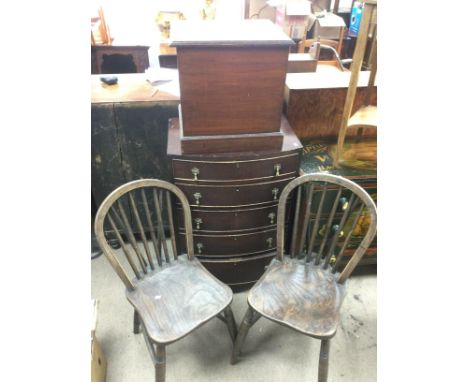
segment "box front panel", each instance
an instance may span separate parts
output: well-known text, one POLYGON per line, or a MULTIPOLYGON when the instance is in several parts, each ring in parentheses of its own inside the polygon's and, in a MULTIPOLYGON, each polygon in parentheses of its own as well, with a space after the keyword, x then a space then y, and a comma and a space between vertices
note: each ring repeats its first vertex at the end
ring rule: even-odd
POLYGON ((210 135, 217 134, 237 134, 271 132, 279 131, 288 54, 288 47, 218 47, 214 48, 198 47, 184 47, 178 49, 178 59, 184 136, 210 135))

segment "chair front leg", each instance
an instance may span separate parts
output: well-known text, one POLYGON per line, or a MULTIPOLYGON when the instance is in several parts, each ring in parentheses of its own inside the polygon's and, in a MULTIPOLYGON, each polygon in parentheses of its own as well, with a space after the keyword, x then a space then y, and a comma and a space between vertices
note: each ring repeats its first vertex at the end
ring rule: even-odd
POLYGON ((330 339, 326 339, 321 341, 320 356, 319 361, 318 378, 318 382, 325 382, 327 381, 328 373, 329 353, 330 343, 330 339))
POLYGON ((230 306, 229 306, 224 310, 224 314, 229 333, 233 342, 234 344, 237 336, 237 324, 236 324, 234 315, 230 306))
POLYGON ((156 344, 155 370, 156 382, 165 382, 166 366, 166 354, 165 345, 160 344, 156 344))
POLYGON ((231 364, 235 364, 237 361, 242 347, 248 332, 251 326, 257 321, 259 317, 258 313, 255 315, 256 312, 249 306, 241 323, 234 345, 233 351, 231 357, 231 364))
POLYGON ((133 330, 134 335, 135 334, 139 334, 140 332, 140 319, 138 314, 136 310, 134 310, 133 330))

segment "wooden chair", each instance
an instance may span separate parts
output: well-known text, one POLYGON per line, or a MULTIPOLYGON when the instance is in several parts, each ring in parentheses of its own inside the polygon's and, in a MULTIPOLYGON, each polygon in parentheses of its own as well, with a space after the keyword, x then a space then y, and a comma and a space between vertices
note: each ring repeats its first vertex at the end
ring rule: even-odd
POLYGON ((95 232, 99 245, 114 269, 125 285, 127 298, 134 309, 134 333, 138 333, 141 328, 155 368, 156 382, 165 381, 165 347, 185 336, 212 318, 216 316, 227 324, 233 342, 236 335, 236 324, 230 305, 232 298, 232 290, 212 276, 194 256, 191 213, 188 201, 179 188, 167 182, 154 179, 144 179, 130 182, 114 190, 103 202, 97 212, 95 220, 95 232), (177 200, 183 209, 187 254, 182 254, 177 250, 172 202, 177 200), (114 237, 121 245, 122 253, 116 253, 108 243, 114 237), (129 272, 133 272, 136 278, 130 279, 129 272), (137 235, 141 241, 137 242, 137 235))
POLYGON ((102 7, 100 5, 97 10, 97 15, 91 17, 91 45, 111 45, 111 39, 108 25, 107 25, 102 7))
POLYGON ((375 14, 377 10, 377 0, 365 0, 364 7, 351 67, 351 75, 345 103, 341 120, 336 152, 334 156, 334 167, 341 167, 342 163, 340 163, 343 155, 343 148, 346 137, 347 130, 350 128, 358 128, 357 135, 358 139, 362 136, 363 128, 377 128, 377 105, 370 105, 371 94, 375 84, 377 69, 377 27, 375 14), (372 29, 372 43, 370 47, 368 62, 366 66, 370 69, 370 75, 365 95, 364 104, 351 116, 356 95, 359 76, 364 59, 368 42, 369 29, 372 29))
POLYGON ((376 233, 376 207, 369 195, 356 183, 335 175, 318 173, 298 177, 285 187, 279 199, 277 224, 277 254, 268 267, 265 273, 248 293, 248 308, 240 327, 235 343, 231 359, 232 364, 236 363, 249 328, 262 316, 307 335, 322 340, 319 361, 318 382, 327 381, 330 340, 335 334, 339 323, 341 305, 345 295, 346 281, 367 250, 376 233), (288 252, 284 247, 285 214, 287 200, 291 193, 297 191, 291 244, 288 252), (353 253, 343 270, 339 273, 342 257, 346 256, 353 253), (366 227, 367 231, 365 235, 356 237, 357 231, 366 227), (290 253, 285 257, 285 251, 290 253))

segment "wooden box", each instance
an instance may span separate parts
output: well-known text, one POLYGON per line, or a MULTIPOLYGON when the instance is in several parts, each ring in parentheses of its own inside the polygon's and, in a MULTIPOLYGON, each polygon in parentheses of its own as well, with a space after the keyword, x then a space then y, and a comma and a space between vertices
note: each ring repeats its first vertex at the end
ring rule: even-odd
POLYGON ((280 28, 267 20, 246 20, 233 23, 222 23, 214 21, 196 22, 184 21, 178 22, 173 25, 171 46, 176 47, 179 72, 182 123, 184 137, 268 133, 279 133, 280 126, 284 88, 289 49, 294 43, 280 28))

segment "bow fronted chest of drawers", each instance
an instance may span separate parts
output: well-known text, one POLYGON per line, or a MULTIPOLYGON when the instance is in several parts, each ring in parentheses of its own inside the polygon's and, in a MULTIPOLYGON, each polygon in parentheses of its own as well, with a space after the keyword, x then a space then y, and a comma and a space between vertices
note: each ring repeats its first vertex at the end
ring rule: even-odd
MULTIPOLYGON (((222 281, 239 290, 252 285, 263 273, 265 268, 275 255, 276 245, 276 217, 278 200, 282 190, 291 180, 298 176, 302 146, 284 117, 281 122, 281 132, 285 135, 281 150, 250 152, 202 154, 183 154, 181 148, 179 120, 176 118, 169 120, 168 151, 174 183, 185 193, 191 206, 195 253, 208 270, 222 281)), ((177 224, 179 228, 177 235, 179 245, 182 249, 185 245, 183 224, 177 224)), ((182 219, 182 212, 176 205, 176 219, 182 219)))

